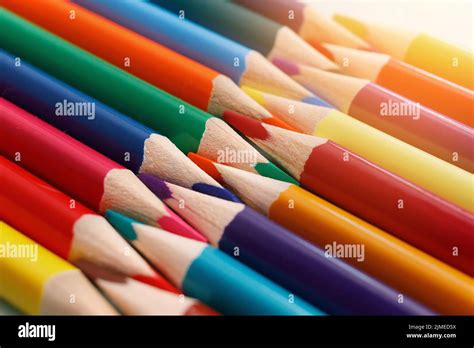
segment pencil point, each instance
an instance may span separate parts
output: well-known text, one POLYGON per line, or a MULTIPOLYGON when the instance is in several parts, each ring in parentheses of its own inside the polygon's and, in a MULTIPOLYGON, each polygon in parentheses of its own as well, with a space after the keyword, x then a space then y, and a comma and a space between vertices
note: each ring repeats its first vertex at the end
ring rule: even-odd
POLYGON ((172 193, 169 189, 164 181, 156 176, 145 173, 140 173, 139 176, 140 180, 157 196, 161 199, 164 200, 172 197, 172 193))
POLYGON ((105 214, 105 216, 112 226, 126 239, 132 241, 137 239, 137 236, 135 232, 132 223, 141 223, 137 221, 124 215, 112 210, 108 209, 105 214))
POLYGON ((295 64, 287 60, 279 58, 273 58, 272 63, 284 72, 290 76, 299 74, 301 72, 300 71, 299 67, 295 64))
POLYGON ((231 192, 223 188, 221 188, 203 183, 196 183, 192 185, 192 189, 197 192, 223 199, 234 202, 241 203, 241 200, 231 192))
POLYGON ((230 111, 226 111, 223 116, 224 120, 232 126, 241 132, 245 135, 254 138, 261 139, 265 139, 268 137, 268 133, 266 129, 262 125, 260 122, 230 111))
POLYGON ((299 186, 300 184, 298 181, 278 167, 275 164, 271 163, 258 163, 255 167, 256 171, 261 175, 270 178, 290 183, 299 186))

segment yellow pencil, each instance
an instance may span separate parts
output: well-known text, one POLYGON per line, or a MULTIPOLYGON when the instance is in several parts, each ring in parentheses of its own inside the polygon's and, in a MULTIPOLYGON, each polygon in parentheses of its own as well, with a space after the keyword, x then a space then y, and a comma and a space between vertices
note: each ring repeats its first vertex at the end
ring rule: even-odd
POLYGON ((469 211, 474 212, 474 206, 471 187, 474 183, 474 178, 472 174, 370 126, 335 109, 303 103, 244 87, 245 91, 274 115, 293 127, 304 133, 328 139, 342 146, 387 170, 469 211))
POLYGON ((78 269, 28 238, 4 222, 0 222, 0 296, 25 313, 33 315, 107 315, 117 314, 116 310, 110 305, 78 269))
POLYGON ((455 46, 424 33, 413 32, 399 29, 388 26, 371 23, 366 23, 347 16, 335 15, 334 19, 351 31, 366 41, 372 46, 379 51, 390 55, 393 57, 437 75, 443 78, 467 88, 474 89, 474 57, 472 53, 460 47, 455 46))

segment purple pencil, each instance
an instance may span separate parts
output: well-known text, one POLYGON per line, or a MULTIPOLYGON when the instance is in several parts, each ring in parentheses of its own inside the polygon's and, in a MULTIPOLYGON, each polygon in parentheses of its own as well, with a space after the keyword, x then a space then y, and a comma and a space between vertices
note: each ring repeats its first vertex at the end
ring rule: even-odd
POLYGON ((400 293, 338 259, 327 257, 324 251, 302 239, 243 204, 223 200, 168 183, 148 174, 141 174, 140 178, 145 185, 196 229, 206 236, 213 245, 271 279, 330 314, 379 315, 433 315, 433 312, 406 296, 400 302, 400 293))

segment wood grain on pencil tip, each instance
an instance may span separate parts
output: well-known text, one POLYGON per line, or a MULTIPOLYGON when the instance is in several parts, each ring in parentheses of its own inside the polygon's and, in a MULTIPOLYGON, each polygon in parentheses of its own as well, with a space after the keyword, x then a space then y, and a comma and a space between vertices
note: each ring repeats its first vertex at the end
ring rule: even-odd
POLYGON ((356 256, 344 260, 349 263, 412 297, 443 314, 453 314, 472 313, 474 306, 470 294, 473 285, 471 277, 419 250, 321 198, 299 187, 253 174, 210 161, 196 154, 187 154, 190 158, 217 180, 240 196, 245 203, 309 241, 323 248, 334 245, 364 245, 364 258, 362 262, 356 256), (450 301, 442 301, 449 296, 450 301), (427 287, 433 291, 427 292, 427 287), (386 272, 389 268, 393 272, 386 272))
POLYGON ((52 0, 40 0, 33 2, 22 2, 5 0, 4 4, 7 8, 115 65, 176 96, 205 111, 220 117, 225 110, 232 110, 258 119, 265 122, 272 122, 273 116, 261 106, 248 97, 227 77, 164 46, 71 2, 52 0), (74 21, 69 18, 69 11, 75 11, 74 21), (129 64, 125 64, 127 57, 129 64))
POLYGON ((473 128, 474 124, 473 108, 474 104, 474 92, 468 89, 432 74, 385 54, 352 49, 335 45, 324 44, 325 48, 331 53, 333 59, 341 66, 342 72, 352 76, 367 79, 410 99, 467 125, 473 128))
POLYGON ((27 314, 32 315, 117 315, 117 312, 78 269, 35 242, 4 222, 0 220, 0 245, 7 250, 6 257, 0 257, 0 271, 2 278, 0 285, 0 296, 27 314), (8 255, 8 250, 21 249, 30 251, 22 257, 8 255), (70 302, 73 294, 75 302, 70 302))
POLYGON ((0 214, 6 222, 22 231, 26 235, 58 255, 79 267, 82 263, 86 262, 171 291, 175 290, 164 278, 153 270, 138 253, 131 249, 103 217, 97 214, 15 164, 0 156, 0 167, 4 176, 3 182, 5 186, 0 195, 0 214))
POLYGON ((369 43, 377 50, 381 52, 386 53, 397 59, 403 60, 407 63, 418 67, 469 89, 474 89, 474 55, 466 49, 461 47, 456 46, 424 33, 415 32, 386 25, 360 21, 352 17, 339 14, 336 14, 332 17, 338 22, 369 43))
POLYGON ((20 67, 15 67, 15 58, 7 53, 0 53, 0 68, 3 73, 3 77, 0 89, 3 97, 28 111, 131 170, 135 173, 146 172, 164 177, 171 182, 209 194, 215 195, 221 198, 238 201, 237 197, 223 188, 190 161, 170 140, 147 127, 36 68, 26 62, 22 62, 20 67), (69 114, 69 107, 83 105, 90 107, 83 110, 83 115, 78 117, 57 116, 58 110, 63 109, 65 114, 69 114))
POLYGON ((181 20, 175 15, 149 2, 135 1, 124 1, 120 2, 105 0, 96 2, 79 0, 75 0, 74 2, 108 18, 137 32, 211 68, 216 70, 232 79, 238 85, 245 84, 268 91, 313 103, 326 105, 326 103, 286 75, 269 62, 263 55, 238 43, 187 20, 181 20))
POLYGON ((5 29, 0 37, 1 46, 15 56, 19 56, 46 72, 140 122, 167 137, 183 152, 194 151, 215 160, 223 150, 238 153, 255 153, 255 165, 250 167, 249 162, 236 161, 232 163, 240 168, 258 172, 264 175, 291 181, 291 177, 265 158, 245 141, 223 121, 169 94, 69 43, 16 15, 8 10, 0 9, 5 29), (63 57, 59 61, 55 57, 63 57), (182 122, 185 114, 186 122, 182 122), (72 65, 76 69, 69 69, 72 65))
POLYGON ((183 238, 149 226, 144 225, 113 211, 109 210, 106 215, 110 222, 161 271, 178 287, 182 289, 185 293, 200 300, 225 314, 240 315, 310 315, 323 314, 297 297, 293 304, 288 301, 289 292, 266 278, 216 249, 204 243, 183 238))
POLYGON ((206 240, 203 236, 183 221, 146 188, 134 174, 120 165, 60 131, 36 117, 2 98, 0 98, 0 117, 3 127, 3 141, 0 148, 1 153, 8 158, 13 159, 20 155, 22 166, 85 204, 94 210, 102 212, 109 208, 113 208, 135 217, 147 223, 160 226, 167 230, 201 240, 206 240))
POLYGON ((230 1, 200 0, 176 0, 172 1, 162 0, 151 0, 155 3, 177 14, 181 11, 185 12, 186 18, 235 41, 239 42, 259 52, 269 59, 280 57, 316 67, 324 70, 335 71, 341 70, 338 66, 308 44, 290 28, 230 1))
POLYGON ((143 173, 140 178, 160 197, 192 225, 207 236, 212 244, 233 257, 237 247, 239 260, 330 314, 403 314, 407 315, 422 314, 431 314, 430 310, 410 299, 410 305, 401 306, 396 302, 396 291, 338 259, 326 257, 325 252, 271 221, 251 208, 242 204, 225 201, 176 186, 143 173), (352 296, 356 296, 360 301, 352 301, 352 296), (343 289, 339 284, 344 284, 343 289))
POLYGON ((472 235, 473 221, 472 214, 395 175, 355 154, 335 143, 325 139, 284 130, 236 115, 227 115, 226 120, 275 158, 293 175, 299 180, 302 186, 350 212, 438 258, 470 274, 474 274, 472 254, 468 253, 458 256, 453 256, 453 248, 463 246, 468 250, 474 247, 472 235))
POLYGON ((426 107, 367 80, 324 71, 294 63, 279 58, 272 61, 298 81, 312 90, 317 91, 341 111, 420 149, 440 158, 449 163, 472 173, 474 172, 474 149, 472 145, 474 141, 474 129, 434 111, 426 107))

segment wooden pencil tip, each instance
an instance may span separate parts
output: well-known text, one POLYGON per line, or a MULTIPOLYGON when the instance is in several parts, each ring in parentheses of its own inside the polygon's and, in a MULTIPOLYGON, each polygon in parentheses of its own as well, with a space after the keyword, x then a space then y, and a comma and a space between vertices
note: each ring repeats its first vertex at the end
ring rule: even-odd
POLYGON ((222 115, 225 121, 248 137, 265 140, 269 135, 267 131, 263 126, 261 122, 241 115, 231 111, 227 111, 222 115))
POLYGON ((209 175, 215 180, 222 184, 224 183, 224 181, 221 175, 215 166, 213 161, 200 155, 199 155, 195 153, 191 152, 189 154, 188 152, 188 157, 199 167, 209 175))
POLYGON ((354 34, 362 38, 366 38, 368 34, 366 26, 363 22, 352 17, 339 14, 334 14, 333 19, 338 23, 343 26, 354 34))
POLYGON ((151 191, 161 199, 164 200, 168 199, 172 197, 172 193, 168 187, 165 181, 164 181, 156 176, 145 173, 141 173, 138 175, 140 179, 151 191))
POLYGON ((272 63, 288 75, 292 76, 297 75, 301 72, 297 64, 295 64, 287 60, 280 58, 273 58, 272 63))
POLYGON ((105 214, 106 218, 115 229, 127 240, 132 241, 137 239, 137 235, 133 227, 133 223, 141 224, 141 222, 135 220, 118 212, 108 209, 105 214))
POLYGON ((289 125, 283 121, 275 117, 271 117, 263 119, 262 118, 262 122, 263 122, 270 125, 285 129, 290 130, 295 132, 299 132, 298 130, 293 127, 289 125))

